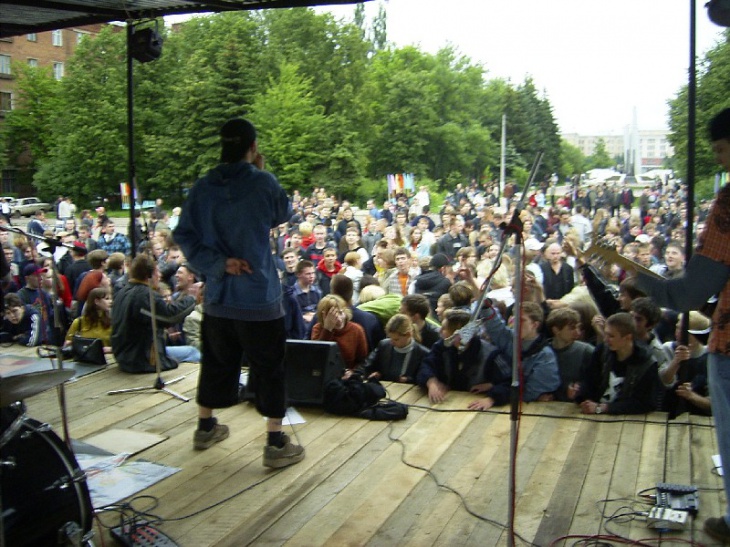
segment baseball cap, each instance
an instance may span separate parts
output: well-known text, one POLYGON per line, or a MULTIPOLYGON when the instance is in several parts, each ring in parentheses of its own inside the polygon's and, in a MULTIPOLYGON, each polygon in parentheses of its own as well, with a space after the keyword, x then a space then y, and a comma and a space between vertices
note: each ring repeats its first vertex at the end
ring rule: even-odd
POLYGON ((431 259, 430 266, 435 269, 439 269, 450 264, 450 261, 446 255, 442 253, 436 253, 431 259))
POLYGON ((47 272, 47 268, 43 268, 33 263, 31 263, 26 265, 23 269, 23 277, 42 273, 47 272))
POLYGON ((81 253, 86 254, 88 250, 87 249, 84 243, 80 241, 74 241, 73 244, 73 250, 81 253))

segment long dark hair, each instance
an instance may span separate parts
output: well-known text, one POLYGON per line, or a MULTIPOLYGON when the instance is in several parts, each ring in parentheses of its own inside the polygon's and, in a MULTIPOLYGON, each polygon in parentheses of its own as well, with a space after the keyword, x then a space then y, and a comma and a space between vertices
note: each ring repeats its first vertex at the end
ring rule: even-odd
POLYGON ((87 318, 90 327, 92 328, 98 325, 104 328, 110 328, 111 324, 110 314, 100 309, 96 304, 96 300, 105 298, 110 293, 111 289, 107 287, 98 287, 91 290, 88 295, 85 303, 82 315, 87 318))

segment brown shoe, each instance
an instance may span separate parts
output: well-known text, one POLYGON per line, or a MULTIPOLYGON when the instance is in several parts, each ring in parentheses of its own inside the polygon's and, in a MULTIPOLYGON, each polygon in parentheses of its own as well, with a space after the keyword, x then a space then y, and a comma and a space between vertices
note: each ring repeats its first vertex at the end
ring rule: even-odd
POLYGON ((213 429, 209 431, 196 430, 194 434, 194 449, 199 450, 204 450, 211 447, 214 444, 228 438, 229 434, 229 428, 225 425, 218 424, 216 423, 213 429))
POLYGON ((264 446, 263 463, 264 466, 274 468, 280 468, 295 464, 303 460, 305 456, 305 449, 301 446, 293 444, 286 435, 284 446, 280 448, 270 445, 264 446))
POLYGON ((717 518, 713 517, 705 520, 703 529, 710 536, 724 543, 730 543, 730 528, 723 517, 717 518))

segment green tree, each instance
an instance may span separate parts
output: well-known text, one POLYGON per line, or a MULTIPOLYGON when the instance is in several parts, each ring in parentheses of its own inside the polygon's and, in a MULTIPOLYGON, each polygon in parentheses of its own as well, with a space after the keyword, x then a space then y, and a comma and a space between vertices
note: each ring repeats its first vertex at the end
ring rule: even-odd
POLYGON ((79 203, 85 203, 95 195, 105 195, 118 190, 118 184, 127 179, 126 112, 126 83, 125 70, 126 46, 124 33, 115 32, 112 27, 105 27, 95 39, 82 41, 68 67, 68 72, 62 81, 61 102, 61 111, 53 120, 53 146, 48 156, 39 160, 40 167, 34 181, 42 195, 69 194, 79 203))
POLYGON ((324 114, 322 106, 315 102, 311 88, 311 81, 298 73, 297 66, 292 64, 284 64, 280 69, 280 77, 270 82, 267 90, 256 98, 251 107, 250 119, 259 129, 260 150, 267 156, 267 165, 277 176, 283 187, 289 190, 298 189, 311 189, 311 177, 316 168, 321 167, 323 163, 322 145, 323 137, 328 131, 328 121, 324 114))
MULTIPOLYGON (((696 186, 695 193, 698 198, 708 198, 713 192, 714 176, 718 169, 713 157, 707 133, 707 128, 711 118, 724 108, 730 107, 730 96, 727 91, 730 87, 730 29, 726 29, 723 34, 723 39, 714 47, 707 52, 699 64, 696 99, 696 149, 695 162, 696 186)), ((675 150, 674 165, 680 176, 684 177, 687 171, 688 151, 687 147, 688 135, 688 110, 687 85, 679 89, 674 98, 669 101, 669 126, 671 131, 669 139, 675 150)))
POLYGON ((13 71, 18 83, 16 91, 16 107, 7 113, 2 128, 4 146, 3 150, 10 164, 15 165, 23 164, 23 167, 32 171, 37 163, 41 163, 48 155, 53 143, 53 120, 57 118, 61 105, 59 97, 61 88, 61 83, 54 78, 50 67, 31 67, 24 63, 13 63, 13 71))
POLYGON ((586 159, 581 150, 577 147, 564 140, 561 140, 561 166, 558 172, 561 176, 561 181, 568 177, 586 172, 586 159))
POLYGON ((612 160, 606 149, 606 145, 604 139, 598 139, 592 155, 587 158, 586 165, 586 170, 597 168, 609 168, 615 165, 612 160))

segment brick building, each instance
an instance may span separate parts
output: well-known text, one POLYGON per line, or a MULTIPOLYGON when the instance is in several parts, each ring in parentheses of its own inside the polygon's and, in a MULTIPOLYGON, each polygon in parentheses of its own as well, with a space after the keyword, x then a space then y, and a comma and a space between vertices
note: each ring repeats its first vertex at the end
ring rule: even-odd
MULTIPOLYGON (((16 82, 13 73, 13 64, 20 62, 39 67, 51 67, 55 78, 60 80, 64 75, 66 64, 74 53, 77 45, 84 39, 100 32, 102 25, 98 24, 4 38, 0 38, 0 125, 7 112, 17 107, 16 82)), ((17 166, 3 165, 0 183, 0 195, 27 193, 20 186, 17 166)))

